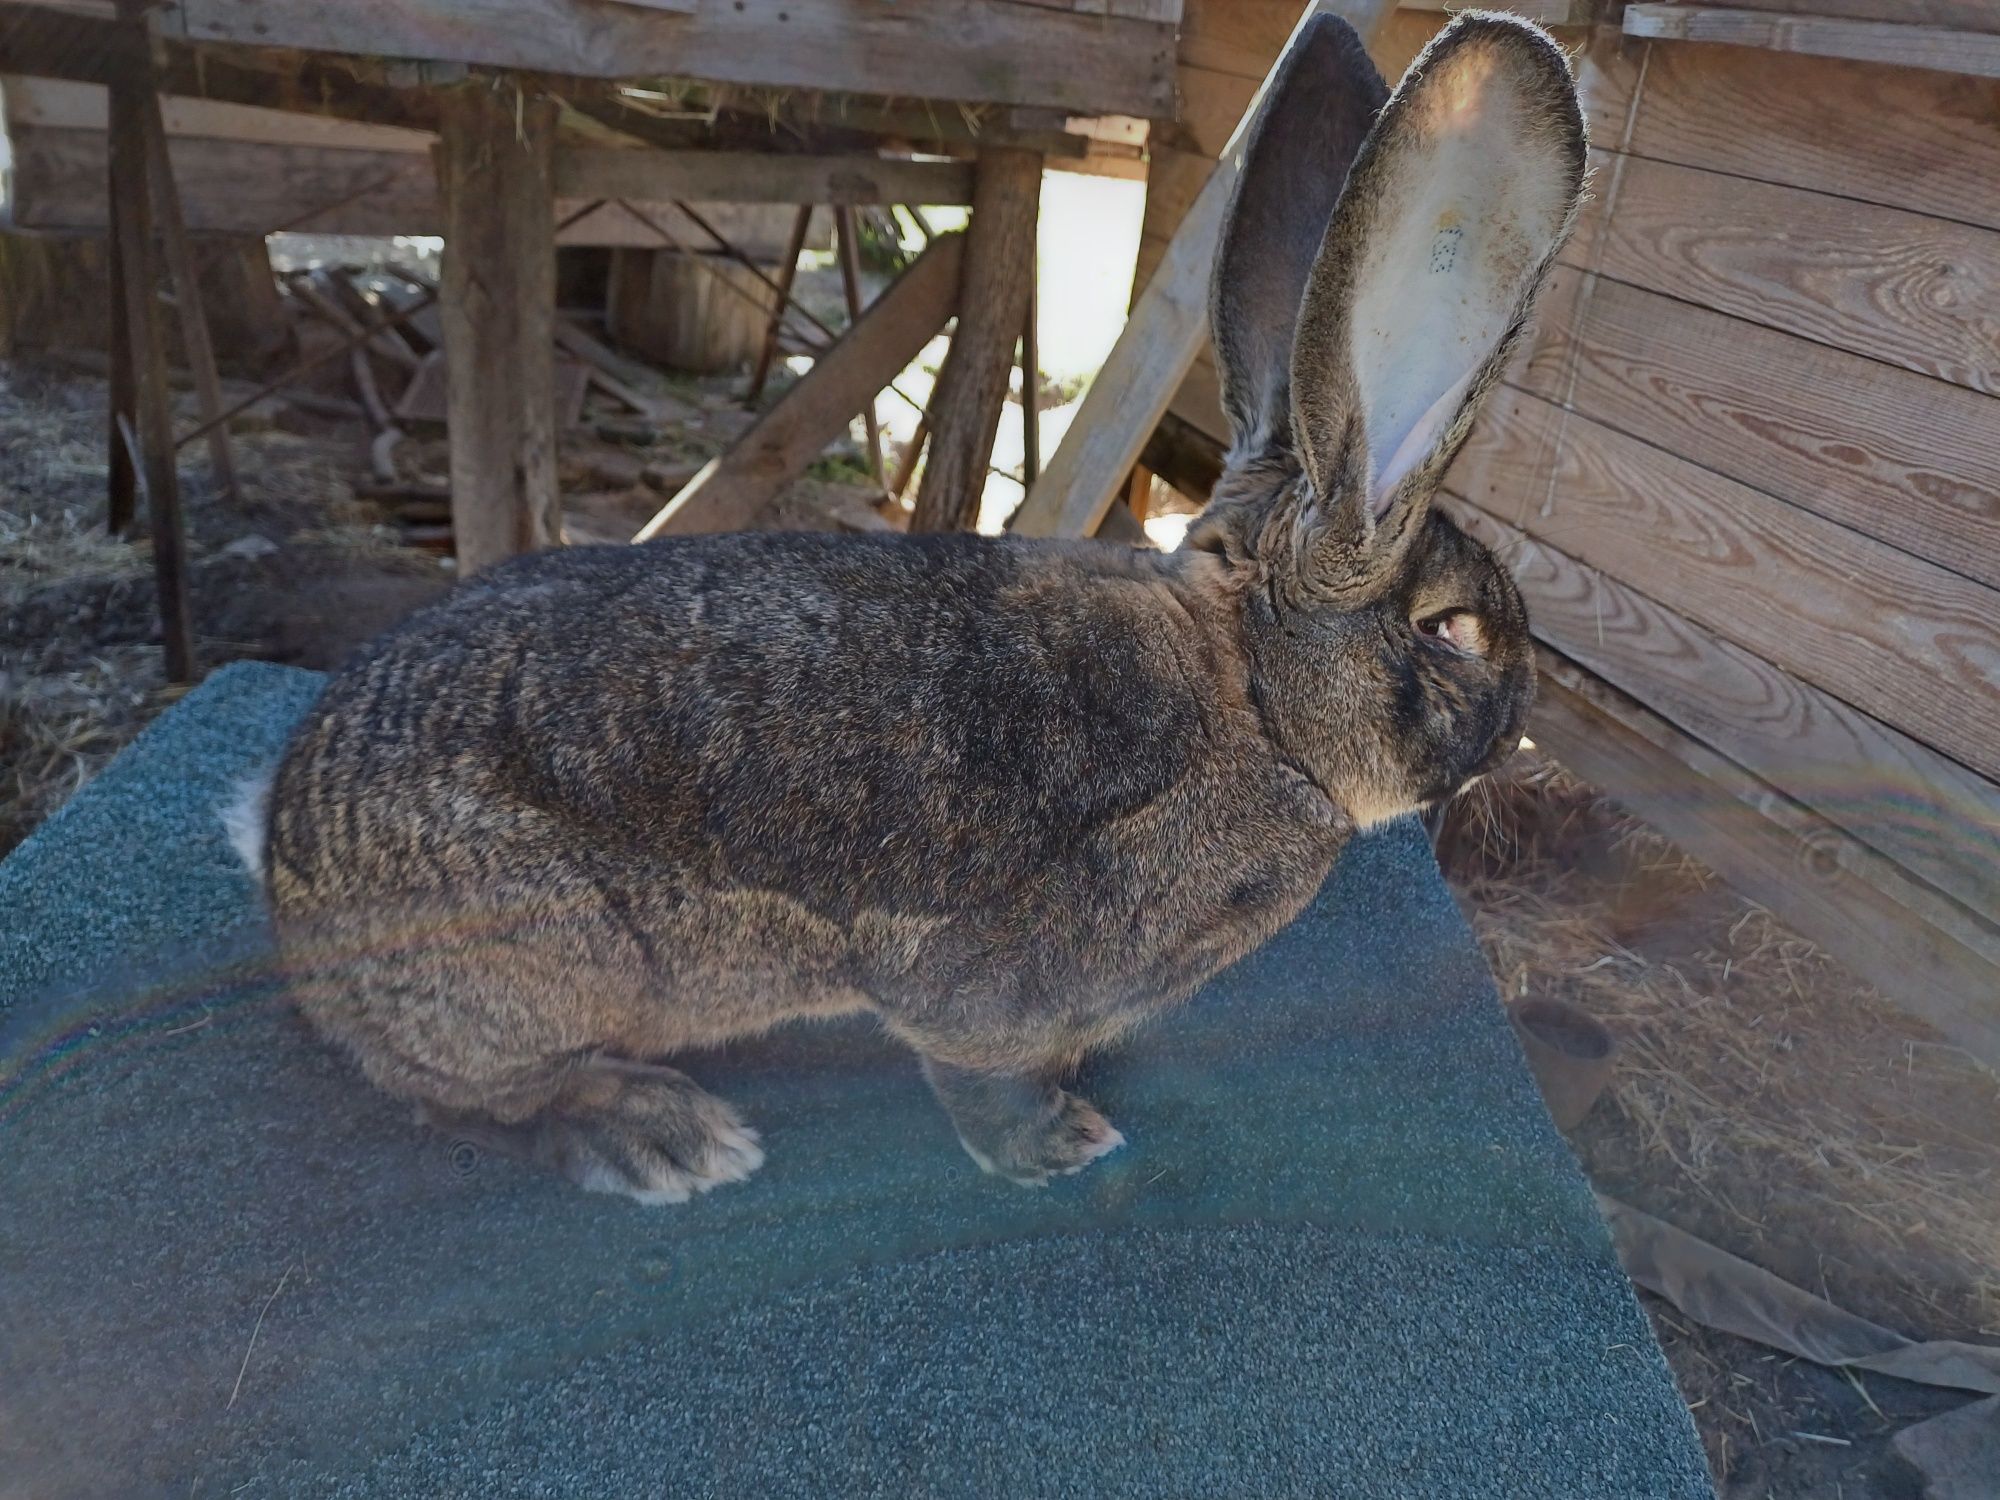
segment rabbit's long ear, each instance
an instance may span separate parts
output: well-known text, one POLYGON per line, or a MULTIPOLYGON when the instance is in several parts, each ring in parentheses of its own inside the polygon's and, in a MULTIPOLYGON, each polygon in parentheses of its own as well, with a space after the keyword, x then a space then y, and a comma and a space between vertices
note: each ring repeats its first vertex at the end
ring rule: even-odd
POLYGON ((1507 361, 1573 220, 1584 182, 1585 129, 1566 59, 1545 33, 1527 22, 1475 13, 1451 23, 1413 64, 1365 142, 1310 276, 1300 315, 1292 367, 1293 429, 1312 494, 1293 553, 1319 594, 1347 594, 1379 584, 1421 528, 1438 482, 1507 361))
POLYGON ((1350 24, 1332 15, 1318 15, 1306 21, 1272 79, 1246 147, 1242 168, 1221 236, 1210 288, 1211 325, 1223 401, 1239 458, 1253 458, 1274 447, 1289 450, 1290 376, 1293 338, 1305 285, 1348 171, 1389 91, 1350 24))

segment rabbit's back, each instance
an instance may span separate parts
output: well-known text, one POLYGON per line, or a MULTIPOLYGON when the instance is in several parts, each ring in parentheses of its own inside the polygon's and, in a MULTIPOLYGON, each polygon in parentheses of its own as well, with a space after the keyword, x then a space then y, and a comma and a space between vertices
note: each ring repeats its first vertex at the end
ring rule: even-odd
POLYGON ((807 949, 874 998, 894 990, 916 1005, 972 984, 1044 1004, 1054 992, 1183 986, 1263 935, 1308 896, 1333 855, 1326 817, 1300 816, 1313 794, 1275 764, 1258 720, 1229 612, 1200 559, 1176 560, 1098 544, 1006 544, 968 537, 867 539, 745 534, 546 554, 496 569, 383 639, 333 683, 281 768, 272 814, 271 881, 278 917, 393 908, 400 900, 602 912, 607 922, 645 931, 738 924, 739 964, 768 965, 773 944, 807 949))

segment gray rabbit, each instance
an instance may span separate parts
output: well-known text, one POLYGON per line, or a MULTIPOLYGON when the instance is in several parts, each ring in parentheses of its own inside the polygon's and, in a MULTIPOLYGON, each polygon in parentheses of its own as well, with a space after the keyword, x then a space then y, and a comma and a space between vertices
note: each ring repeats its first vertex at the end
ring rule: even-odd
POLYGON ((1584 131, 1564 56, 1530 24, 1470 14, 1441 33, 1392 97, 1344 22, 1310 22, 1273 83, 1250 145, 1213 280, 1213 336, 1234 443, 1212 505, 1173 555, 1101 543, 944 536, 721 535, 549 552, 494 567, 372 644, 325 689, 244 827, 302 1012, 378 1085, 453 1127, 551 1164, 584 1186, 658 1204, 747 1177, 764 1159, 755 1131, 663 1058, 807 1017, 869 1012, 911 1047, 974 1160, 1024 1185, 1077 1170, 1123 1141, 1102 1114, 1062 1085, 1081 1057, 1176 1003, 1297 915, 1354 831, 1444 799, 1515 749, 1532 699, 1533 659, 1521 599, 1495 559, 1432 508, 1439 479, 1511 353, 1573 216, 1585 169, 1584 131))

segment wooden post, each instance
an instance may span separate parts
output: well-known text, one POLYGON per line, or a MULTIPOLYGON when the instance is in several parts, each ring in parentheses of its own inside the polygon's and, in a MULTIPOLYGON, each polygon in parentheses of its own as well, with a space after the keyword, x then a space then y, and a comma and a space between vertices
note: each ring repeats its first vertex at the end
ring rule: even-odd
POLYGON ((969 529, 977 519, 986 470, 1013 366, 1014 347, 1024 324, 1034 266, 1042 158, 1038 153, 1012 148, 991 148, 980 153, 958 305, 958 324, 931 400, 932 438, 912 520, 913 532, 969 529))
POLYGON ((115 152, 109 155, 108 203, 113 206, 107 236, 110 302, 109 315, 109 407, 107 423, 108 459, 107 530, 114 535, 124 535, 136 521, 137 474, 121 427, 136 430, 137 407, 131 331, 125 296, 119 215, 115 212, 122 166, 115 152))
POLYGON ((515 80, 478 79, 445 95, 436 157, 445 228, 440 314, 447 356, 452 525, 460 576, 557 541, 560 526, 554 388, 555 221, 552 162, 556 107, 547 97, 526 96, 515 80))
POLYGON ((166 367, 159 323, 147 150, 147 110, 158 107, 152 84, 148 35, 141 0, 120 0, 120 25, 110 93, 109 133, 110 194, 126 335, 126 356, 135 414, 121 429, 113 406, 114 453, 127 452, 136 438, 138 487, 146 497, 162 632, 165 676, 174 683, 193 682, 196 670, 187 581, 184 531, 179 496, 166 367))
POLYGON ((190 245, 174 176, 149 52, 146 58, 145 91, 137 114, 145 132, 146 164, 165 262, 173 285, 186 359, 196 394, 217 490, 235 504, 242 500, 226 423, 218 420, 223 403, 209 326, 205 314, 199 273, 190 245))
MULTIPOLYGON (((863 309, 860 281, 859 243, 854 208, 843 205, 834 209, 838 256, 850 327, 860 319, 863 309)), ((875 406, 876 396, 871 393, 863 411, 870 471, 878 485, 886 489, 879 418, 875 406)))
POLYGON ((766 328, 764 341, 752 372, 745 398, 746 405, 754 405, 761 394, 778 351, 782 327, 796 276, 799 260, 809 230, 813 206, 805 203, 798 209, 790 235, 786 255, 778 271, 777 294, 766 328))

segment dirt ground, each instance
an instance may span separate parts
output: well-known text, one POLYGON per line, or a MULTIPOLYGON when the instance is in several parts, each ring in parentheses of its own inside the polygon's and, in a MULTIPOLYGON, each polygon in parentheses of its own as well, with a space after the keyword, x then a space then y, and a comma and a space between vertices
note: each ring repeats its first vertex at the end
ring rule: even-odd
MULTIPOLYGON (((2000 1337, 2000 1083, 1554 764, 1527 754, 1451 811, 1438 851, 1506 995, 1554 995, 1584 1006, 1610 1025, 1622 1048, 1614 1083, 1572 1142, 1598 1187, 1858 1312, 1915 1336, 2000 1337)), ((104 535, 104 385, 70 364, 0 362, 0 854, 17 842, 176 695, 162 683, 146 544, 104 535)), ((448 565, 411 541, 393 506, 357 497, 369 471, 361 423, 270 401, 235 425, 244 503, 217 499, 198 453, 186 465, 194 611, 204 664, 249 656, 322 669, 450 584, 448 565)), ((1693 1326, 1651 1298, 1649 1308, 1727 1497, 1915 1497, 1918 1479, 1886 1446, 1896 1429, 1965 1399, 1874 1376, 1850 1379, 1693 1326)), ((569 529, 576 539, 626 538, 685 475, 750 420, 720 382, 675 384, 691 420, 653 433, 602 412, 566 438, 562 462, 569 529)), ((762 525, 860 530, 892 524, 852 455, 823 462, 759 520, 762 525)), ((419 433, 397 456, 415 483, 442 476, 442 441, 419 433)))

